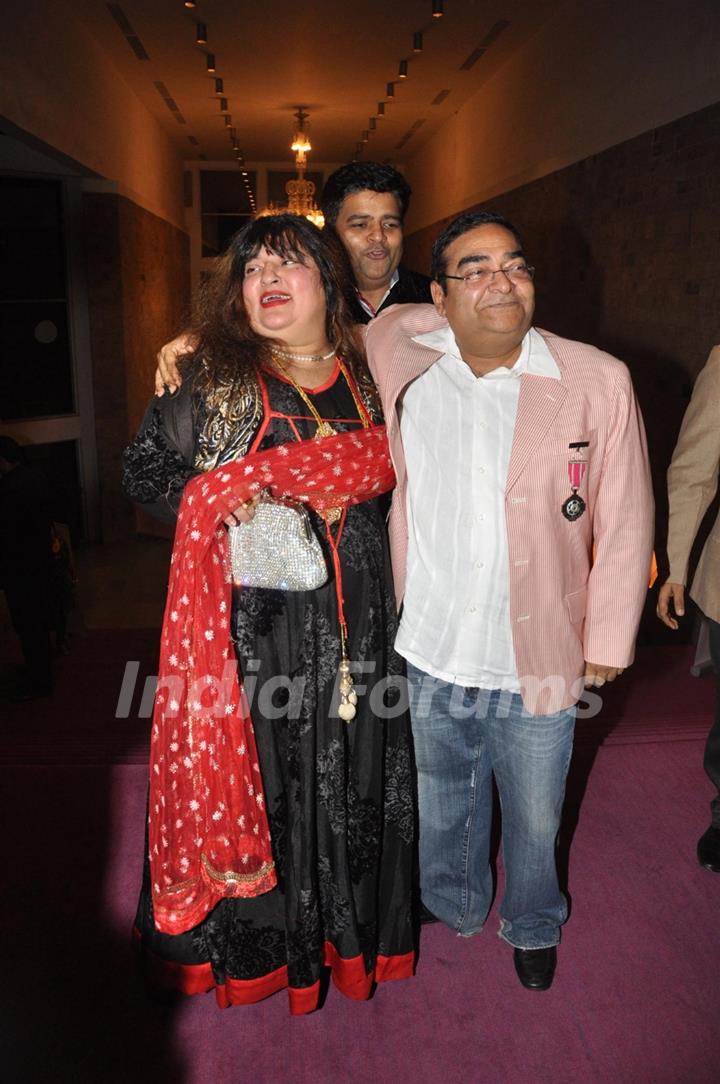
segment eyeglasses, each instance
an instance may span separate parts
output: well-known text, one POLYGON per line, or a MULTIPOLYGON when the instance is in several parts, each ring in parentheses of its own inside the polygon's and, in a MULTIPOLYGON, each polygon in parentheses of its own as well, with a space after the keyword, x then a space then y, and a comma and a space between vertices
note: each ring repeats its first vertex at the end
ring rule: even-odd
POLYGON ((500 273, 504 274, 509 282, 516 284, 531 281, 534 276, 535 268, 522 263, 508 267, 496 269, 478 268, 473 270, 462 276, 445 274, 441 277, 461 281, 467 285, 477 285, 488 287, 494 280, 495 275, 500 273))

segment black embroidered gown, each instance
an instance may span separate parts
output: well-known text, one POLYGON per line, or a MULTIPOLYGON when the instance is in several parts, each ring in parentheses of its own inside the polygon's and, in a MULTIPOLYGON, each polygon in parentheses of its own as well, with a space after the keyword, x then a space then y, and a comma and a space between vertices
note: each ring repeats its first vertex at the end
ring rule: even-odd
MULTIPOLYGON (((154 928, 147 856, 135 931, 151 981, 191 993, 215 989, 219 1005, 255 1002, 287 986, 293 1014, 316 1009, 328 967, 335 984, 351 998, 367 998, 375 981, 411 976, 414 962, 412 890, 414 879, 414 810, 409 722, 400 688, 401 661, 392 648, 396 627, 385 529, 375 500, 349 508, 339 545, 351 661, 364 664, 354 681, 367 687, 358 697, 357 716, 348 725, 337 716, 336 680, 340 650, 336 591, 333 580, 313 592, 286 592, 244 587, 233 592, 233 637, 251 705, 279 886, 255 899, 222 899, 200 925, 182 935, 164 935, 154 928)), ((176 499, 192 472, 187 448, 180 451, 172 405, 163 398, 148 412, 142 430, 125 456, 125 489, 133 499, 150 504, 176 499)), ((282 378, 267 374, 264 417, 252 448, 257 451, 314 434, 316 425, 296 390, 282 378)), ((311 394, 318 413, 339 431, 360 425, 357 408, 342 374, 337 369, 326 385, 311 394)), ((327 548, 324 523, 314 516, 316 531, 327 548)), ((177 395, 190 396, 189 379, 177 395)))

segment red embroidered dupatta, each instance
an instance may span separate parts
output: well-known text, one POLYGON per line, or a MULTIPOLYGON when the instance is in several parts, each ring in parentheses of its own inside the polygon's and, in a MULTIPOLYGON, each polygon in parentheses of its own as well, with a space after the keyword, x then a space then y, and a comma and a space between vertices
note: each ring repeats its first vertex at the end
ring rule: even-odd
POLYGON ((149 825, 149 851, 155 924, 159 931, 175 935, 192 928, 224 897, 254 897, 272 889, 276 881, 253 728, 241 686, 230 631, 232 583, 224 518, 240 504, 264 490, 306 503, 322 515, 331 508, 345 508, 384 493, 396 484, 384 425, 281 446, 267 452, 255 453, 191 480, 186 487, 179 512, 161 640, 160 668, 151 735, 149 825))

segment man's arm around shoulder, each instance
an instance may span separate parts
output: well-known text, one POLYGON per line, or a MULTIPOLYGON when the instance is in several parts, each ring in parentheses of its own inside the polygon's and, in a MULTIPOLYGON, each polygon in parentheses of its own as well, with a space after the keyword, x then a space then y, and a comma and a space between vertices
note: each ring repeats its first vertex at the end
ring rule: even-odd
POLYGON ((430 304, 398 304, 385 309, 366 326, 365 339, 368 363, 373 376, 377 382, 386 369, 388 357, 404 339, 411 339, 415 336, 427 333, 446 326, 447 321, 438 314, 434 306, 430 304))

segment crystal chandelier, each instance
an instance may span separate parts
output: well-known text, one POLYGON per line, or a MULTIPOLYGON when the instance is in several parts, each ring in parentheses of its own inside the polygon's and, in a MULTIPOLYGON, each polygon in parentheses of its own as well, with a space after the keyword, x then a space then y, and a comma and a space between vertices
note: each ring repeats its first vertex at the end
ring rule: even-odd
POLYGON ((260 214, 272 214, 289 213, 304 216, 321 229, 324 225, 324 215, 315 202, 316 185, 304 177, 307 166, 307 153, 312 149, 306 128, 306 122, 309 115, 301 106, 294 113, 297 123, 291 149, 295 154, 297 177, 286 183, 287 205, 281 206, 272 203, 260 214))

